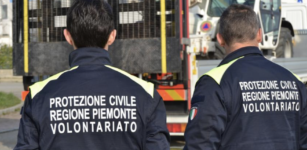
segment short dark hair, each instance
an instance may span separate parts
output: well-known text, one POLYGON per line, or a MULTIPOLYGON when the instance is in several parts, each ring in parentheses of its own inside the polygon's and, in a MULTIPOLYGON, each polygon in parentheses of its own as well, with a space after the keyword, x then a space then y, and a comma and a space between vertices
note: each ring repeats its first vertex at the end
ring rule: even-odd
POLYGON ((235 42, 240 42, 240 43, 255 39, 258 31, 260 28, 260 24, 258 18, 256 14, 251 7, 243 5, 235 4, 230 6, 223 12, 223 13, 220 19, 220 25, 219 32, 222 37, 227 45, 231 45, 235 42))
POLYGON ((73 4, 68 11, 67 16, 67 29, 70 33, 74 42, 74 43, 77 48, 86 47, 97 47, 104 48, 107 43, 110 34, 114 29, 114 25, 112 9, 108 3, 103 0, 75 0, 73 4))

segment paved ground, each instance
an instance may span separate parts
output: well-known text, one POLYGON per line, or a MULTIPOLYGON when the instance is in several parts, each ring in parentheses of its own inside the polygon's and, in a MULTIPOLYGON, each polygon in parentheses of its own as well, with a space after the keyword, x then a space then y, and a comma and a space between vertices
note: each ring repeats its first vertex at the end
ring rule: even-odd
POLYGON ((20 117, 19 112, 14 113, 10 114, 0 117, 0 150, 9 150, 13 149, 17 141, 17 130, 19 125, 19 121, 20 117))
POLYGON ((0 82, 0 91, 9 93, 13 93, 16 96, 20 98, 21 98, 21 93, 23 90, 23 84, 19 82, 0 82))
POLYGON ((16 143, 16 140, 12 140, 12 139, 16 139, 17 137, 17 135, 18 131, 12 131, 14 132, 9 132, 0 134, 0 150, 12 150, 14 147, 16 143))
MULTIPOLYGON (((16 143, 17 139, 17 130, 19 125, 19 121, 20 117, 19 112, 16 112, 3 116, 0 117, 0 150, 9 150, 13 149, 16 143)), ((22 83, 14 82, 0 82, 0 91, 6 92, 8 93, 12 93, 16 96, 20 98, 21 98, 21 92, 23 89, 22 83)))

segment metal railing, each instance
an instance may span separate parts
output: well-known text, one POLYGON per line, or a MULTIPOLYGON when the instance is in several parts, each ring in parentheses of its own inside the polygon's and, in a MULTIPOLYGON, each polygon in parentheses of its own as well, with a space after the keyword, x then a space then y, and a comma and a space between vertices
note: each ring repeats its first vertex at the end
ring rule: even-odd
MULTIPOLYGON (((302 58, 304 57, 300 58, 274 58, 270 60, 273 61, 273 62, 289 70, 297 75, 301 78, 302 82, 307 83, 307 59, 306 57, 302 58)), ((218 65, 221 61, 222 60, 198 60, 197 64, 198 70, 198 75, 199 77, 212 69, 218 65)))

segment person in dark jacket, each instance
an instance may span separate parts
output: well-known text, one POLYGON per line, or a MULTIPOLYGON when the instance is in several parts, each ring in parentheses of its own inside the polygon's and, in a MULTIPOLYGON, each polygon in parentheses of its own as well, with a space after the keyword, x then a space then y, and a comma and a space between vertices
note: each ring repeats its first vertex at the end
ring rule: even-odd
POLYGON ((219 32, 217 36, 218 42, 225 48, 227 55, 218 66, 202 76, 197 83, 196 87, 192 100, 192 106, 188 124, 185 133, 186 144, 184 149, 187 150, 307 150, 307 101, 306 88, 299 78, 284 68, 266 59, 258 48, 258 44, 262 39, 262 31, 259 26, 260 24, 255 13, 250 7, 242 5, 232 5, 224 11, 220 19, 220 25, 219 32))
POLYGON ((155 90, 153 84, 142 80, 119 69, 112 67, 107 49, 113 42, 116 36, 111 7, 103 0, 76 0, 68 12, 67 17, 67 27, 64 31, 65 39, 76 49, 69 55, 69 61, 71 69, 57 74, 41 82, 39 82, 30 87, 30 93, 28 94, 23 107, 18 136, 18 141, 15 150, 32 150, 36 149, 47 150, 96 150, 100 149, 109 150, 169 150, 169 134, 166 124, 166 112, 163 101, 159 94, 155 90))

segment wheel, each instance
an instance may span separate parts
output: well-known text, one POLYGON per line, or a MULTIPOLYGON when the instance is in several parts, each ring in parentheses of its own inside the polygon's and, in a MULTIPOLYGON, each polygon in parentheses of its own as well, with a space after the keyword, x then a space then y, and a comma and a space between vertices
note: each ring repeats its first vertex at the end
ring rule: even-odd
POLYGON ((221 59, 225 58, 226 54, 226 52, 224 48, 217 42, 215 42, 215 45, 216 49, 214 55, 215 59, 221 59))
POLYGON ((293 57, 293 49, 292 38, 291 31, 287 28, 283 28, 282 26, 280 34, 279 41, 277 48, 275 50, 277 59, 278 58, 289 58, 293 57))

